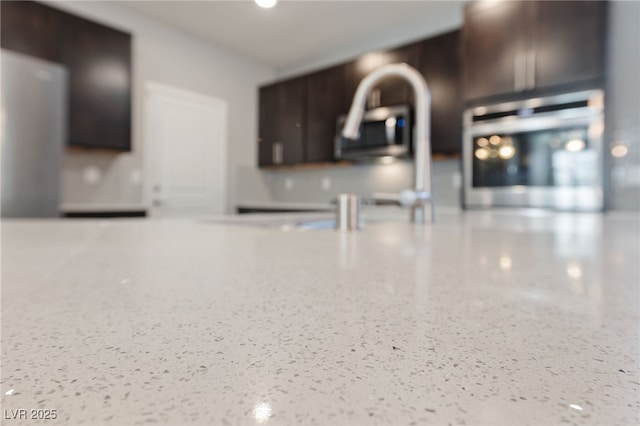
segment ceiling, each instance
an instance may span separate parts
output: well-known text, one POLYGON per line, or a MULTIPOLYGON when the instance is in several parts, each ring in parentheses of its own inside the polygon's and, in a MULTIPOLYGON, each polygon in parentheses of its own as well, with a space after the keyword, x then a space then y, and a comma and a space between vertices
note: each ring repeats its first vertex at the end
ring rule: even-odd
POLYGON ((377 40, 380 46, 387 47, 400 37, 410 37, 417 38, 430 32, 429 24, 437 26, 443 16, 461 15, 462 1, 327 1, 281 0, 273 9, 262 9, 250 0, 220 1, 184 1, 126 1, 119 4, 197 36, 224 48, 243 54, 255 60, 277 69, 287 68, 351 45, 366 45, 368 40, 377 40))

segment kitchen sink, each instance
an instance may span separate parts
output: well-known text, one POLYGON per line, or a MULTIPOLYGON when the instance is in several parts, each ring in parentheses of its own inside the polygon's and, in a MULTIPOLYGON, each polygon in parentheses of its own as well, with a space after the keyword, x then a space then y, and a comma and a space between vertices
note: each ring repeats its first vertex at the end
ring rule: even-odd
POLYGON ((335 220, 311 220, 307 221, 301 221, 295 224, 297 228, 303 230, 316 230, 331 229, 335 229, 336 224, 335 220))
MULTIPOLYGON (((262 228, 279 229, 286 231, 299 230, 299 231, 322 230, 331 230, 335 228, 335 217, 334 213, 301 213, 256 214, 252 214, 235 216, 224 216, 202 219, 201 223, 231 225, 262 228)), ((364 225, 368 224, 401 220, 406 220, 406 210, 396 207, 372 207, 368 208, 363 208, 361 212, 361 221, 364 225)))
POLYGON ((332 213, 327 213, 320 214, 316 213, 297 213, 293 214, 289 213, 283 214, 251 214, 235 216, 224 216, 212 218, 208 218, 201 220, 202 223, 213 224, 235 225, 239 226, 248 227, 266 228, 287 230, 300 229, 308 230, 315 229, 326 229, 333 228, 335 224, 332 213))

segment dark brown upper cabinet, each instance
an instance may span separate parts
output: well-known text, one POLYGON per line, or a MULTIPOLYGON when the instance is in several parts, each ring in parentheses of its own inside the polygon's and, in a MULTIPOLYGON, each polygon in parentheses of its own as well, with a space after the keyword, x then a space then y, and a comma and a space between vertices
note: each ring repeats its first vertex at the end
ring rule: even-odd
POLYGON ((279 165, 291 165, 304 162, 304 114, 305 82, 304 78, 296 78, 260 88, 259 109, 260 113, 259 126, 259 138, 258 161, 260 166, 279 165))
POLYGON ((316 72, 306 76, 306 126, 305 130, 306 162, 329 162, 334 160, 334 139, 337 131, 336 123, 339 116, 347 113, 350 105, 345 92, 346 76, 345 66, 337 66, 316 72))
POLYGON ((432 152, 442 154, 456 154, 461 151, 463 102, 462 97, 462 76, 460 42, 461 34, 460 30, 456 30, 436 36, 415 44, 414 46, 416 58, 412 65, 425 77, 431 96, 431 110, 430 123, 432 152))
MULTIPOLYGON (((414 61, 414 50, 413 46, 403 46, 392 50, 368 53, 346 64, 346 92, 348 100, 352 99, 361 80, 373 71, 384 65, 396 63, 410 63, 414 61)), ((381 106, 388 106, 408 103, 410 99, 410 86, 404 80, 398 79, 387 79, 379 84, 376 88, 372 90, 367 101, 367 108, 369 109, 381 106)))
POLYGON ((1 47, 50 61, 60 62, 59 32, 60 22, 58 22, 60 14, 57 10, 32 1, 2 1, 0 5, 0 41, 1 47))
POLYGON ((305 85, 304 78, 295 78, 278 84, 277 99, 277 104, 276 129, 275 133, 276 137, 275 144, 281 144, 282 148, 282 164, 289 165, 299 163, 304 161, 304 107, 305 85))
POLYGON ((276 107, 277 85, 264 86, 259 89, 259 106, 258 151, 258 166, 270 166, 276 164, 276 160, 273 145, 276 139, 275 133, 276 119, 275 115, 276 107))
POLYGON ((125 151, 131 150, 131 35, 36 2, 26 1, 0 2, 1 15, 0 44, 4 48, 62 64, 68 69, 69 85, 68 144, 74 146, 125 151))
MULTIPOLYGON (((260 167, 306 163, 330 162, 334 160, 334 142, 337 130, 336 123, 339 116, 348 113, 357 86, 366 75, 384 65, 394 63, 407 63, 417 69, 425 78, 431 90, 431 129, 432 151, 439 154, 458 154, 461 149, 462 109, 460 30, 456 30, 388 51, 367 54, 353 61, 318 71, 293 79, 261 87, 259 91, 259 114, 258 163, 260 167)), ((409 84, 399 78, 382 81, 369 98, 367 108, 405 104, 413 104, 413 92, 409 84)))
POLYGON ((468 101, 492 98, 510 98, 530 94, 601 86, 604 76, 604 49, 606 30, 606 1, 517 1, 483 2, 478 1, 466 5, 463 38, 464 99, 468 101))
POLYGON ((597 86, 604 82, 604 66, 607 13, 607 3, 603 1, 541 1, 535 3, 533 25, 533 35, 534 69, 533 84, 537 87, 548 87, 566 84, 591 84, 597 86))
POLYGON ((61 56, 62 62, 68 66, 70 75, 69 82, 69 141, 71 145, 93 148, 105 148, 123 150, 130 150, 131 118, 131 104, 130 100, 131 86, 131 35, 67 14, 62 20, 67 28, 61 56))
POLYGON ((468 5, 465 10, 465 19, 463 31, 464 79, 464 90, 466 99, 484 98, 492 95, 516 92, 524 90, 524 80, 521 75, 524 68, 521 67, 521 55, 526 51, 525 32, 520 26, 529 22, 527 13, 529 8, 527 2, 515 1, 505 1, 501 2, 479 2, 468 5))

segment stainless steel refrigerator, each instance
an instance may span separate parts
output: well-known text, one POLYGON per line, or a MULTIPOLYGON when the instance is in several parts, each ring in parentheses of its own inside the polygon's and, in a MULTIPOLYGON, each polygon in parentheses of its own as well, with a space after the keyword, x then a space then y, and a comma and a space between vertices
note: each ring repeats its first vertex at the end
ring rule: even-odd
POLYGON ((0 131, 1 135, 0 166, 1 192, 0 217, 59 217, 63 152, 66 136, 67 112, 67 74, 65 69, 60 65, 2 49, 0 53, 1 75, 1 102, 0 131))

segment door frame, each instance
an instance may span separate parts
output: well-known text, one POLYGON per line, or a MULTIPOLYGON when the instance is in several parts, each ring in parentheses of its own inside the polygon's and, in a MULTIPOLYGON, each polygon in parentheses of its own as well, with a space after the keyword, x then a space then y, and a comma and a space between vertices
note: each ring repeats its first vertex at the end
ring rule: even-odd
POLYGON ((160 96, 172 98, 182 101, 223 109, 225 117, 225 125, 222 144, 217 144, 213 158, 215 163, 210 166, 217 171, 216 181, 220 183, 216 187, 220 192, 219 196, 220 202, 220 214, 226 214, 228 206, 227 164, 228 134, 228 105, 225 100, 218 98, 147 80, 144 87, 143 110, 143 168, 145 179, 143 179, 143 197, 144 203, 150 216, 158 216, 161 209, 152 204, 154 178, 158 172, 156 168, 160 161, 161 152, 156 147, 152 140, 151 121, 152 112, 150 98, 154 96, 160 96))

